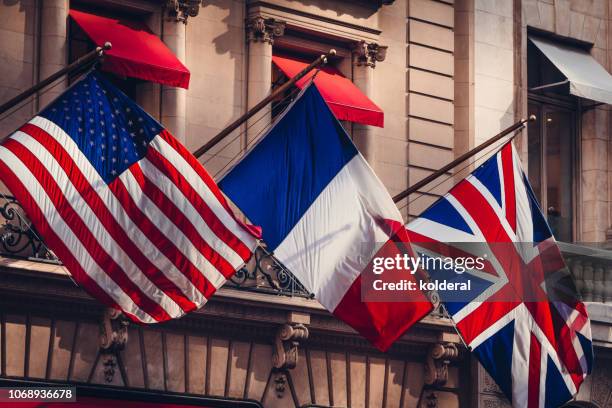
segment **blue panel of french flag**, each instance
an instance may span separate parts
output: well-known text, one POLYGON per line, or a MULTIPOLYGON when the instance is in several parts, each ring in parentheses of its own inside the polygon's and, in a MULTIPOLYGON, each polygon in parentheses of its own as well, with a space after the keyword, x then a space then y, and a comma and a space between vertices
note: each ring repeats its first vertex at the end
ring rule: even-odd
POLYGON ((415 322, 419 320, 431 310, 431 305, 424 296, 411 302, 364 302, 361 298, 361 275, 372 259, 361 255, 375 252, 376 243, 384 243, 404 233, 402 217, 386 189, 359 152, 342 126, 334 116, 314 85, 309 85, 277 121, 269 131, 219 183, 222 190, 244 213, 251 222, 262 227, 264 240, 275 255, 326 308, 354 328, 381 350, 385 350, 415 322))

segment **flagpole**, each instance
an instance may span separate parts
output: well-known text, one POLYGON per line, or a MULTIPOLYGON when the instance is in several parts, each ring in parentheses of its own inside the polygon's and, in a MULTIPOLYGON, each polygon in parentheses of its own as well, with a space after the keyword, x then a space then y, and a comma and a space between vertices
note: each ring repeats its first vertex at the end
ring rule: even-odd
POLYGON ((106 42, 102 47, 98 47, 90 52, 81 57, 69 65, 56 72, 45 79, 39 82, 30 88, 17 95, 0 106, 0 115, 1 115, 21 102, 45 87, 54 82, 63 76, 68 75, 75 71, 84 67, 100 59, 104 54, 104 52, 109 50, 113 47, 110 42, 106 42))
MULTIPOLYGON (((396 203, 423 187, 450 170, 459 164, 475 155, 511 133, 521 129, 525 126, 527 122, 532 122, 536 120, 536 115, 530 115, 528 119, 522 119, 502 131, 485 142, 470 150, 441 168, 393 197, 393 201, 396 203)), ((515 133, 512 138, 516 136, 515 133)))
POLYGON ((288 81, 283 84, 276 89, 269 95, 258 103, 216 135, 202 146, 193 152, 193 154, 197 159, 207 152, 225 137, 266 106, 273 100, 283 93, 311 71, 316 68, 327 63, 328 58, 336 55, 336 49, 331 49, 327 54, 323 54, 288 81))

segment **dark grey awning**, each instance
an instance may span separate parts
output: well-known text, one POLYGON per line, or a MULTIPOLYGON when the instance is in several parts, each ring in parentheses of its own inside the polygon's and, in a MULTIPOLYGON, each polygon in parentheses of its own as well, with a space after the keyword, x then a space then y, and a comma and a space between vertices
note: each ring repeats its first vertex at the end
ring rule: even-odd
POLYGON ((541 38, 529 37, 529 39, 566 77, 569 82, 570 94, 603 103, 612 104, 612 77, 603 66, 602 66, 585 50, 575 47, 560 44, 541 38))

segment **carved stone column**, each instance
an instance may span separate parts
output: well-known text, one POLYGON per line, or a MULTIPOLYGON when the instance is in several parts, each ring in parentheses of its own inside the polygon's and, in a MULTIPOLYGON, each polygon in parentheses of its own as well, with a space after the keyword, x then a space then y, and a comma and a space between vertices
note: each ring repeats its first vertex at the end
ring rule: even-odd
MULTIPOLYGON (((69 11, 68 0, 48 0, 40 2, 41 12, 40 53, 39 68, 39 78, 44 79, 66 66, 67 62, 67 45, 68 41, 67 37, 68 11, 69 11)), ((67 79, 63 79, 52 89, 47 89, 44 93, 39 96, 39 106, 41 109, 65 90, 67 83, 67 79)))
MULTIPOLYGON (((381 62, 385 60, 387 47, 379 45, 375 43, 368 43, 364 41, 360 41, 353 45, 352 54, 354 67, 353 70, 353 81, 358 88, 368 97, 373 98, 374 88, 374 74, 373 70, 376 66, 376 62, 381 62)), ((376 150, 375 129, 370 126, 359 124, 355 124, 353 128, 353 138, 355 143, 372 168, 375 170, 376 158, 376 150)))
MULTIPOLYGON (((268 95, 271 91, 272 61, 272 46, 274 39, 284 34, 285 26, 284 22, 258 15, 247 17, 246 24, 246 37, 248 44, 248 85, 247 107, 251 108, 268 95)), ((249 141, 256 137, 271 121, 271 109, 269 105, 247 121, 247 138, 249 141)))
MULTIPOLYGON (((186 131, 186 90, 182 88, 167 86, 162 86, 161 97, 162 101, 161 108, 161 122, 173 135, 183 142, 185 141, 186 131)), ((163 29, 162 40, 183 64, 185 63, 186 53, 186 17, 182 20, 176 17, 172 17, 173 14, 172 9, 167 9, 168 16, 163 19, 163 29)))

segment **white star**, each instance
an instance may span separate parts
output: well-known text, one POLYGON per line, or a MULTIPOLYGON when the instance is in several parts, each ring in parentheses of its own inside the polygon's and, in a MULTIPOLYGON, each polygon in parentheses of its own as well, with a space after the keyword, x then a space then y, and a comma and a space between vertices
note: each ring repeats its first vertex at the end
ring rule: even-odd
POLYGON ((90 132, 92 134, 94 134, 94 129, 91 129, 90 132))
POLYGON ((133 121, 131 120, 129 120, 128 123, 128 125, 131 125, 129 126, 133 125, 133 121))
POLYGON ((94 141, 90 141, 89 144, 92 146, 94 146, 94 141))
POLYGON ((126 109, 126 112, 130 112, 131 110, 128 106, 126 109))
POLYGON ((113 157, 112 160, 113 164, 114 163, 116 162, 116 158, 113 157))

